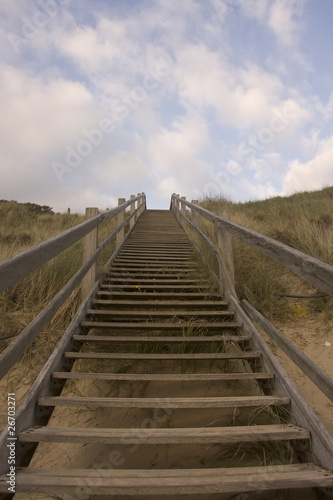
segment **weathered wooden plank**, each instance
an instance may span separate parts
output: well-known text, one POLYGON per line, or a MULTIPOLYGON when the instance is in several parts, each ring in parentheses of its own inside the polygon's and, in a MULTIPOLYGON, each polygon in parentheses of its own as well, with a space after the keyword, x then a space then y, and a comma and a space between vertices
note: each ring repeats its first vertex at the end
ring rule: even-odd
POLYGON ((246 373, 242 372, 228 373, 214 373, 168 374, 152 373, 136 374, 127 373, 123 374, 113 373, 76 372, 75 372, 53 372, 53 379, 61 379, 82 380, 86 379, 95 380, 127 381, 136 382, 147 381, 170 382, 182 382, 205 381, 209 382, 218 381, 226 381, 243 380, 247 381, 252 380, 274 380, 274 375, 270 372, 252 372, 246 373))
MULTIPOLYGON (((83 238, 83 264, 94 254, 97 249, 98 245, 98 227, 97 227, 83 238)), ((90 291, 96 281, 97 277, 97 261, 91 267, 84 277, 82 281, 81 288, 81 300, 83 301, 90 291)), ((85 212, 86 219, 92 218, 98 215, 99 211, 97 207, 90 207, 86 209, 86 214, 85 212)))
POLYGON ((241 306, 250 317, 252 319, 258 324, 289 357, 316 385, 332 402, 333 400, 333 379, 327 374, 307 356, 299 349, 284 335, 277 329, 253 307, 248 302, 244 300, 241 302, 241 306))
POLYGON ((234 329, 239 328, 242 324, 235 322, 189 322, 181 321, 172 323, 162 322, 124 322, 110 322, 88 321, 82 321, 82 327, 91 328, 101 328, 126 329, 136 329, 143 327, 147 330, 161 330, 198 329, 205 329, 209 330, 214 329, 234 329))
POLYGON ((133 318, 131 317, 140 318, 167 318, 180 317, 184 316, 186 317, 191 316, 191 318, 198 318, 202 317, 207 318, 229 318, 234 316, 234 313, 231 311, 222 310, 218 311, 193 311, 175 310, 170 312, 168 311, 150 311, 128 310, 124 311, 111 309, 112 310, 88 309, 87 314, 95 316, 115 316, 123 318, 133 318))
POLYGON ((155 300, 151 301, 147 300, 136 300, 134 303, 133 300, 119 300, 115 299, 111 300, 105 299, 95 299, 91 302, 95 305, 103 305, 107 306, 111 305, 117 307, 121 306, 126 307, 146 307, 159 308, 157 307, 165 308, 165 307, 171 310, 181 307, 186 308, 196 308, 205 309, 227 307, 228 303, 226 301, 192 300, 194 301, 186 300, 181 301, 164 300, 155 300))
POLYGON ((121 255, 128 257, 145 256, 147 257, 152 256, 156 256, 168 258, 170 256, 174 256, 172 257, 178 256, 190 258, 193 254, 193 247, 189 246, 188 245, 188 249, 175 249, 173 245, 167 250, 165 249, 165 245, 159 249, 155 247, 155 249, 150 246, 145 249, 140 247, 133 246, 131 250, 127 246, 123 247, 121 255))
MULTIPOLYGON (((209 292, 209 285, 205 284, 189 285, 166 285, 157 283, 152 285, 144 284, 140 284, 140 290, 157 290, 161 291, 166 290, 184 290, 184 292, 192 290, 197 291, 203 290, 209 292)), ((135 293, 140 293, 137 286, 133 283, 134 284, 121 284, 117 283, 111 284, 104 284, 100 285, 102 290, 129 290, 135 293)))
POLYGON ((162 267, 168 266, 169 267, 175 267, 177 268, 181 266, 193 268, 193 261, 188 259, 187 257, 165 257, 161 256, 161 257, 156 256, 156 257, 147 256, 141 255, 143 256, 132 257, 120 256, 115 262, 114 266, 121 264, 126 267, 127 266, 131 267, 136 266, 140 266, 144 264, 155 267, 159 266, 162 267))
MULTIPOLYGON (((186 292, 182 293, 178 292, 145 292, 144 299, 162 299, 166 300, 167 299, 171 300, 183 298, 184 300, 188 300, 192 298, 212 299, 216 298, 217 299, 221 296, 217 294, 211 294, 207 292, 186 292)), ((117 290, 111 291, 106 290, 102 291, 98 291, 97 294, 99 296, 104 296, 122 298, 129 298, 132 300, 141 300, 144 298, 138 293, 115 291, 117 290)))
POLYGON ((142 272, 132 272, 132 270, 123 270, 122 272, 118 271, 114 271, 106 275, 106 280, 116 280, 125 279, 130 282, 134 280, 143 279, 153 280, 158 281, 164 282, 166 280, 180 280, 184 281, 188 279, 188 276, 192 275, 188 273, 177 273, 173 272, 171 273, 167 272, 161 273, 150 272, 149 270, 142 272))
POLYGON ((203 360, 208 359, 212 360, 243 359, 259 359, 262 354, 258 351, 234 351, 236 352, 224 353, 197 353, 167 354, 130 353, 126 352, 122 353, 107 353, 97 352, 99 353, 91 352, 67 352, 63 355, 68 359, 115 359, 138 360, 181 360, 185 359, 190 360, 203 360))
POLYGON ((290 399, 286 397, 272 396, 249 396, 227 397, 212 397, 190 398, 119 398, 70 397, 43 397, 39 399, 38 405, 41 406, 97 407, 148 408, 171 408, 175 409, 186 408, 190 409, 195 408, 217 408, 250 407, 264 407, 273 405, 284 406, 289 405, 290 399))
POLYGON ((91 335, 75 335, 72 339, 85 343, 128 343, 139 344, 144 343, 157 344, 161 343, 163 344, 167 343, 174 344, 191 343, 232 342, 240 343, 239 342, 249 341, 252 337, 243 335, 229 335, 202 336, 124 336, 111 336, 103 335, 105 336, 91 335))
MULTIPOLYGON (((262 467, 252 467, 203 469, 174 469, 170 470, 160 469, 143 470, 101 469, 22 469, 17 472, 17 491, 29 493, 62 494, 76 495, 81 488, 84 493, 103 495, 127 495, 136 497, 140 495, 168 495, 172 498, 184 494, 201 495, 227 493, 233 493, 282 489, 320 487, 333 487, 333 475, 325 470, 310 464, 291 464, 262 467)), ((7 492, 6 476, 1 476, 0 481, 0 492, 7 492)))
POLYGON ((292 425, 259 425, 257 426, 213 427, 201 428, 157 428, 153 429, 137 428, 126 429, 118 428, 87 428, 41 427, 29 429, 19 435, 19 442, 56 442, 120 444, 193 444, 221 443, 226 444, 246 442, 293 440, 306 440, 311 438, 308 430, 292 425))
MULTIPOLYGON (((120 277, 118 278, 112 277, 104 279, 104 283, 113 283, 132 284, 137 285, 146 284, 144 285, 151 284, 156 285, 156 284, 160 285, 173 284, 185 285, 194 284, 198 285, 198 279, 185 279, 179 278, 175 279, 161 278, 157 279, 153 278, 142 278, 138 279, 137 277, 127 278, 129 277, 120 277)), ((200 285, 208 285, 209 281, 205 279, 200 281, 200 285)))
POLYGON ((164 273, 167 275, 170 273, 175 273, 188 274, 192 272, 196 271, 196 267, 193 265, 187 265, 185 269, 182 264, 178 266, 170 265, 171 266, 165 265, 161 268, 159 265, 155 265, 151 264, 148 268, 144 267, 130 266, 128 265, 124 266, 114 263, 110 270, 111 273, 115 272, 119 272, 123 270, 127 273, 137 273, 137 272, 146 274, 149 273, 164 273))

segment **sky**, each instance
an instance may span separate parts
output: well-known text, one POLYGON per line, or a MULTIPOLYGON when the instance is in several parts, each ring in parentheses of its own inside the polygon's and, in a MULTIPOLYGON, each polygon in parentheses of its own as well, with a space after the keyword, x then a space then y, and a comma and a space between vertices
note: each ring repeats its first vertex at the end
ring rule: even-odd
POLYGON ((320 189, 333 184, 333 0, 0 0, 0 199, 46 204, 57 211, 82 211, 90 205, 103 209, 117 205, 118 199, 145 191, 148 208, 169 209, 171 193, 176 193, 190 200, 211 196, 223 196, 235 202, 289 195, 299 191, 320 189))

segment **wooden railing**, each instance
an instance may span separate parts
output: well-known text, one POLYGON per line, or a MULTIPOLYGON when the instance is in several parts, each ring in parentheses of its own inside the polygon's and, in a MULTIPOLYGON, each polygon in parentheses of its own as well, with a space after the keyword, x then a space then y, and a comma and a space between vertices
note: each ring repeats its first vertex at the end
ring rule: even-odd
POLYGON ((328 294, 333 295, 333 266, 308 255, 268 237, 218 216, 199 206, 194 202, 190 203, 183 197, 173 194, 171 200, 171 208, 185 229, 188 226, 198 234, 213 251, 217 258, 220 270, 220 277, 214 276, 222 284, 227 298, 242 308, 252 320, 256 322, 269 336, 317 386, 329 399, 333 402, 333 379, 329 376, 280 332, 250 304, 244 300, 239 303, 234 283, 231 242, 227 235, 232 235, 248 244, 254 248, 328 294), (199 229, 198 216, 202 217, 214 225, 217 230, 217 246, 199 229), (187 207, 191 212, 191 218, 187 217, 187 207))
POLYGON ((9 345, 0 356, 0 380, 4 376, 53 317, 75 289, 82 281, 82 299, 86 296, 94 285, 97 276, 96 269, 97 259, 107 246, 116 238, 116 250, 108 262, 112 260, 121 248, 125 234, 125 227, 129 224, 129 233, 146 207, 146 198, 144 192, 136 196, 132 195, 130 200, 119 199, 117 207, 99 214, 97 209, 86 209, 86 221, 64 232, 1 262, 0 267, 0 292, 4 291, 82 239, 84 249, 82 266, 76 273, 39 314, 34 319, 9 345), (117 227, 101 244, 97 246, 97 233, 100 225, 117 215, 117 227), (125 218, 125 210, 130 207, 130 215, 125 218))

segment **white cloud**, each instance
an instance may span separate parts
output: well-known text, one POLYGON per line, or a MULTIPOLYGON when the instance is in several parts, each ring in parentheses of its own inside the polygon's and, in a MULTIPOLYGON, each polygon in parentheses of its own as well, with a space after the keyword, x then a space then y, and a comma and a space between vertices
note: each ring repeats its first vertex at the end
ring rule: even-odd
POLYGON ((158 191, 163 198, 168 200, 170 193, 178 190, 179 194, 199 192, 201 194, 204 185, 209 179, 209 173, 212 168, 203 158, 205 151, 211 147, 208 128, 205 122, 200 116, 190 111, 188 115, 174 122, 171 130, 164 129, 157 134, 152 136, 148 146, 148 156, 152 171, 157 179, 158 191), (173 182, 175 187, 171 188, 173 182))
POLYGON ((298 41, 302 24, 300 19, 304 5, 307 0, 276 0, 272 4, 270 10, 268 24, 274 33, 280 45, 285 48, 291 48, 296 46, 298 41))
POLYGON ((278 135, 274 129, 274 139, 287 142, 295 139, 294 134, 308 122, 311 117, 307 102, 294 92, 292 88, 288 89, 277 76, 249 63, 242 68, 232 65, 222 56, 210 50, 203 44, 197 45, 188 45, 179 51, 177 67, 175 71, 181 101, 185 107, 196 107, 200 113, 207 114, 213 109, 220 124, 238 129, 249 129, 258 133, 262 127, 269 127, 276 114, 285 115, 288 126, 283 128, 284 132, 280 130, 278 135))
POLYGON ((303 22, 302 17, 303 9, 308 0, 241 0, 241 6, 244 13, 247 17, 252 18, 263 24, 273 32, 277 42, 281 47, 296 50, 303 27, 303 22))
POLYGON ((298 160, 295 160, 290 163, 288 171, 284 178, 283 183, 282 195, 289 195, 296 191, 320 189, 328 185, 333 185, 333 136, 321 142, 315 155, 309 162, 302 163, 298 160))
POLYGON ((257 19, 261 21, 262 21, 266 18, 270 3, 269 0, 241 0, 240 3, 244 13, 249 17, 257 19))
POLYGON ((12 193, 5 196, 14 198, 24 196, 28 193, 30 198, 39 197, 41 190, 57 190, 57 181, 51 166, 51 160, 58 159, 65 150, 66 145, 77 142, 83 128, 95 123, 98 117, 98 113, 93 106, 93 96, 78 82, 73 82, 62 80, 45 81, 41 78, 30 77, 22 71, 3 65, 0 69, 0 104, 3 119, 0 124, 0 146, 1 152, 2 188, 3 192, 12 193))

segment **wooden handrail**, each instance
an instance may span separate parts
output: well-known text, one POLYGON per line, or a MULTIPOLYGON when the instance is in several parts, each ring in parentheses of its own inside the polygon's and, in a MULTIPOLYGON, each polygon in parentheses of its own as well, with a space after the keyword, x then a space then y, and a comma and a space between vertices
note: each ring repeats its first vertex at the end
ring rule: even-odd
POLYGON ((173 209, 177 211, 181 218, 182 215, 181 210, 177 210, 177 204, 181 204, 197 213, 218 227, 225 229, 237 238, 243 241, 281 265, 328 294, 333 295, 333 266, 277 241, 271 238, 220 217, 207 210, 185 200, 175 195, 172 195, 172 203, 173 209))
POLYGON ((300 350, 284 335, 277 329, 246 300, 242 300, 240 304, 243 309, 253 321, 255 321, 267 334, 288 356, 312 381, 332 402, 333 400, 333 379, 327 374, 317 365, 300 350))
POLYGON ((102 223, 120 213, 137 200, 143 200, 141 205, 145 205, 145 195, 141 194, 135 198, 127 201, 122 205, 100 214, 78 225, 63 232, 12 257, 0 262, 0 293, 19 281, 32 272, 58 255, 88 234, 102 223))
MULTIPOLYGON (((97 249, 75 274, 38 315, 34 319, 10 344, 0 355, 0 380, 5 375, 52 318, 74 290, 80 283, 91 267, 96 263, 99 256, 103 251, 126 225, 133 218, 140 214, 143 206, 145 206, 143 201, 136 210, 132 212, 128 218, 120 225, 99 245, 97 249)), ((118 209, 122 208, 123 212, 130 203, 127 202, 116 208, 105 213, 108 214, 114 212, 119 213, 118 209)), ((133 203, 144 195, 130 200, 133 203)), ((111 258, 119 251, 121 247, 119 247, 111 258)), ((102 219, 103 222, 111 217, 108 215, 107 219, 102 219)), ((96 221, 99 216, 93 218, 96 221)), ((134 226, 130 230, 131 233, 134 226)))

